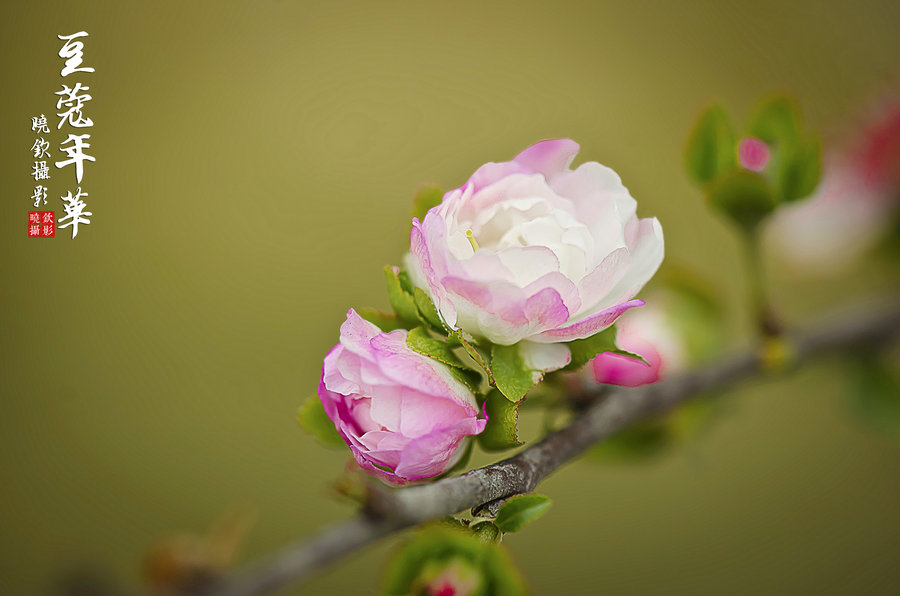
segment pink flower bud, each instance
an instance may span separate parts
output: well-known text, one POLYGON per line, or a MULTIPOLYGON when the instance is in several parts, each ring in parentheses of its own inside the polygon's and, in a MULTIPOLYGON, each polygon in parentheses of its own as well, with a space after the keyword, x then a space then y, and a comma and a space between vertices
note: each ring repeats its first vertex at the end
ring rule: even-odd
POLYGON ((749 137, 741 140, 738 147, 738 153, 739 161, 742 167, 748 170, 758 172, 764 170, 769 161, 771 154, 769 147, 764 142, 757 138, 749 137))
POLYGON ((351 309, 341 329, 340 342, 325 356, 318 394, 325 410, 361 467, 390 483, 402 484, 439 475, 453 465, 459 457, 459 447, 464 438, 482 432, 487 420, 477 418, 479 412, 474 394, 453 375, 447 366, 412 350, 407 346, 405 329, 385 333, 351 309))
POLYGON ((617 323, 617 343, 618 347, 643 357, 648 363, 623 355, 609 352, 600 354, 593 359, 591 363, 595 380, 600 383, 633 387, 656 382, 665 376, 684 367, 687 359, 686 349, 683 341, 667 319, 668 313, 656 303, 652 306, 629 312, 617 323))

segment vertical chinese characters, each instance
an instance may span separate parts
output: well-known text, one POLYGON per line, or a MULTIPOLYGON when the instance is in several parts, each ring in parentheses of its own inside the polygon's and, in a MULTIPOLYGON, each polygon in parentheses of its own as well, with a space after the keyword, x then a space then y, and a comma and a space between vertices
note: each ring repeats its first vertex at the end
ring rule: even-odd
MULTIPOLYGON (((34 159, 31 174, 35 182, 42 182, 34 186, 32 193, 29 199, 35 209, 47 204, 47 197, 49 189, 43 182, 47 181, 51 178, 47 159, 51 158, 50 151, 50 141, 44 138, 44 134, 51 134, 45 113, 40 115, 31 117, 31 131, 37 135, 30 149, 30 151, 34 159)), ((53 211, 28 211, 28 237, 55 237, 53 211)))
MULTIPOLYGON (((58 122, 57 129, 61 130, 64 126, 77 129, 93 128, 94 121, 84 113, 85 104, 92 100, 92 96, 86 92, 91 88, 77 80, 72 87, 63 82, 61 90, 55 93, 59 98, 56 104, 58 122)), ((64 131, 68 136, 60 145, 59 149, 68 158, 55 162, 55 167, 59 169, 74 164, 76 183, 81 185, 85 172, 85 162, 96 162, 95 158, 85 151, 91 147, 89 133, 75 134, 64 131)), ((64 42, 58 54, 66 62, 60 72, 63 78, 75 73, 92 73, 96 70, 92 67, 82 66, 84 59, 84 42, 80 40, 89 36, 84 30, 70 35, 57 35, 64 42)), ((92 215, 82 198, 89 195, 79 186, 74 196, 71 190, 61 197, 66 214, 59 222, 67 221, 60 228, 71 227, 73 240, 77 235, 79 224, 90 224, 88 217, 92 215)), ((36 169, 35 181, 38 175, 36 169)))

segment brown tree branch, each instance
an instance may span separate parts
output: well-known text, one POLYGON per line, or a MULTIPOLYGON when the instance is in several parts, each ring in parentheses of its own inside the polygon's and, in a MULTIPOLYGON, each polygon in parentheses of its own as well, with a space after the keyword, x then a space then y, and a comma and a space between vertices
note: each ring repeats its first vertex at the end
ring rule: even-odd
MULTIPOLYGON (((468 509, 499 502, 513 495, 532 491, 541 480, 594 444, 643 418, 663 413, 699 394, 720 390, 765 372, 759 349, 742 352, 681 376, 652 385, 631 389, 618 389, 595 400, 569 425, 507 459, 467 473, 428 484, 393 490, 379 489, 373 491, 366 510, 354 518, 331 527, 311 539, 291 545, 256 565, 223 579, 210 593, 222 596, 245 596, 267 594, 308 577, 312 572, 396 531, 468 509)), ((793 353, 792 366, 797 366, 810 359, 827 353, 864 348, 876 348, 889 341, 900 331, 900 299, 895 296, 888 302, 833 316, 824 324, 806 331, 788 334, 787 341, 793 353)))

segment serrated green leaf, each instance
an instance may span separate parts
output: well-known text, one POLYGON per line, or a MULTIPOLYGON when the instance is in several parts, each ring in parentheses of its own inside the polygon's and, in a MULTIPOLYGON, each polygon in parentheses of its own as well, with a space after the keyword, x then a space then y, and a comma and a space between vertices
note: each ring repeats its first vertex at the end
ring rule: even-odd
POLYGON ((731 123, 724 109, 719 106, 711 106, 700 115, 689 137, 685 153, 685 162, 688 173, 693 180, 701 185, 706 185, 734 168, 736 164, 735 153, 735 134, 731 123))
POLYGON ((436 308, 430 297, 420 288, 416 287, 413 294, 415 303, 421 316, 432 328, 441 333, 447 334, 448 330, 441 320, 436 308))
POLYGON ((397 273, 397 277, 400 283, 401 287, 406 293, 413 294, 414 292, 414 286, 408 274, 405 270, 400 269, 397 273))
POLYGON ((426 186, 419 190, 413 201, 413 207, 412 218, 418 218, 421 222, 428 210, 438 205, 442 202, 443 192, 441 189, 435 186, 426 186))
POLYGON ((357 311, 362 318, 374 324, 382 330, 386 332, 401 328, 405 328, 404 324, 400 321, 396 315, 382 312, 372 308, 364 307, 357 311))
POLYGON ((482 382, 482 376, 478 371, 468 368, 469 367, 463 368, 450 367, 449 370, 452 375, 469 389, 472 393, 477 394, 479 393, 482 382))
POLYGON ((488 363, 489 359, 474 345, 464 338, 460 330, 453 330, 452 335, 460 344, 466 352, 485 374, 488 378, 489 384, 494 385, 495 383, 492 375, 490 366, 488 363))
POLYGON ((421 320, 414 300, 413 295, 404 290, 397 272, 390 266, 386 266, 384 270, 390 304, 401 322, 410 327, 419 325, 421 320))
POLYGON ((446 365, 462 369, 466 368, 446 342, 433 337, 422 327, 416 327, 407 334, 407 345, 413 350, 440 362, 446 365))
POLYGON ((708 200, 714 208, 724 214, 746 231, 754 230, 761 221, 771 213, 776 207, 776 201, 774 189, 762 175, 754 172, 742 170, 735 170, 716 181, 710 189, 708 195, 708 200))
POLYGON ((619 350, 616 344, 616 327, 609 327, 588 338, 572 341, 565 344, 569 348, 572 355, 572 361, 562 370, 578 370, 586 364, 597 355, 604 352, 614 352, 619 350))
POLYGON ((789 202, 804 198, 812 194, 818 185, 821 173, 821 145, 818 139, 811 139, 790 149, 785 149, 778 171, 777 182, 782 201, 789 202))
POLYGON ((502 532, 516 532, 525 525, 539 518, 545 513, 552 503, 549 497, 539 494, 526 494, 513 496, 501 506, 494 522, 502 532))
POLYGON ((501 534, 500 530, 493 522, 487 521, 483 521, 472 525, 471 530, 475 536, 482 540, 482 541, 491 543, 499 541, 501 534))
POLYGON ((799 139, 801 132, 802 124, 798 106, 792 99, 782 96, 769 99, 761 104, 751 119, 749 130, 751 135, 771 145, 778 147, 795 144, 799 139))
POLYGON ((491 352, 491 372, 497 387, 508 400, 515 402, 519 401, 540 379, 526 365, 519 352, 518 345, 506 346, 494 345, 491 352))
POLYGON ((521 445, 517 437, 518 406, 523 402, 513 403, 496 390, 491 390, 486 397, 484 408, 488 421, 483 432, 476 436, 479 444, 484 451, 493 452, 507 450, 521 445))
POLYGON ((347 447, 346 443, 337 431, 335 425, 327 415, 318 396, 312 396, 298 409, 298 422, 306 431, 312 435, 322 444, 329 447, 347 447))

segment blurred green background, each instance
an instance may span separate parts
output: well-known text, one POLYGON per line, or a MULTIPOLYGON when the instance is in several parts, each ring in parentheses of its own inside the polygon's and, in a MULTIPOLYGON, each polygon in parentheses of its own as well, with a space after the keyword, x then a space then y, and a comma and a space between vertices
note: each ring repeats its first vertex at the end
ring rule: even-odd
MULTIPOLYGON (((296 426, 295 409, 316 388, 322 356, 336 341, 340 322, 349 306, 387 307, 380 268, 397 260, 405 247, 411 196, 424 182, 456 187, 482 162, 506 160, 540 138, 571 136, 583 145, 579 160, 596 160, 615 168, 638 201, 641 216, 658 215, 666 231, 667 263, 687 265, 709 279, 728 301, 729 331, 739 345, 748 332, 738 239, 707 209, 682 172, 681 149, 694 118, 707 102, 720 101, 742 119, 761 96, 778 89, 798 97, 810 125, 827 130, 898 81, 900 3, 847 1, 443 3, 421 2, 284 2, 5 2, 0 10, 2 227, 0 250, 2 284, 0 586, 5 594, 34 594, 49 589, 64 571, 89 562, 126 584, 137 580, 139 562, 150 543, 180 531, 204 532, 231 504, 249 504, 259 515, 241 556, 246 561, 351 514, 351 508, 330 498, 328 487, 345 465, 347 453, 322 449, 296 426), (65 229, 52 240, 27 239, 33 114, 52 114, 61 82, 58 35, 86 29, 85 63, 97 71, 78 80, 91 86, 92 150, 82 186, 94 217, 73 242, 65 229)), ((900 583, 900 442, 871 432, 848 416, 839 374, 826 362, 781 381, 747 384, 728 397, 728 414, 701 439, 644 465, 573 463, 541 485, 556 503, 541 521, 505 541, 536 594, 825 594, 893 594, 900 583)), ((866 262, 838 280, 808 280, 770 265, 773 294, 786 316, 801 322, 835 305, 884 292, 897 283, 896 267, 866 262)), ((372 593, 396 537, 326 570, 297 594, 372 593)), ((63 214, 58 196, 76 185, 70 168, 52 171, 50 207, 63 214)), ((52 148, 64 137, 52 127, 52 148)))

